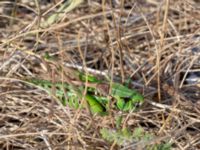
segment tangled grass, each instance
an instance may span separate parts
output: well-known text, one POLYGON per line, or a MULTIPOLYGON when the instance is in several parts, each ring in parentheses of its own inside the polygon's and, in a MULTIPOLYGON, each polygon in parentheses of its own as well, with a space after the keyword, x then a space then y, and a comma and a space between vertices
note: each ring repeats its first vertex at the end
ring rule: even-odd
POLYGON ((0 96, 0 147, 5 150, 26 149, 34 150, 39 149, 57 150, 68 149, 143 149, 148 145, 154 145, 164 143, 171 143, 171 149, 200 149, 200 29, 200 4, 198 0, 136 0, 84 1, 73 9, 66 13, 58 20, 44 28, 40 26, 48 17, 55 13, 62 1, 36 1, 17 0, 13 1, 0 1, 0 8, 0 96), (108 76, 112 79, 122 83, 129 78, 132 82, 131 86, 145 95, 145 103, 139 111, 121 114, 117 112, 107 116, 91 116, 86 109, 76 111, 62 105, 43 91, 24 82, 27 77, 36 77, 48 79, 64 80, 63 73, 56 68, 59 63, 63 71, 71 73, 70 68, 79 69, 100 76, 108 76), (143 137, 128 140, 119 144, 115 141, 108 141, 101 133, 102 129, 109 129, 109 133, 115 135, 117 129, 115 118, 123 114, 122 123, 119 128, 127 128, 131 134, 139 128, 152 137, 146 142, 143 137), (55 59, 50 61, 46 59, 47 56, 55 59))

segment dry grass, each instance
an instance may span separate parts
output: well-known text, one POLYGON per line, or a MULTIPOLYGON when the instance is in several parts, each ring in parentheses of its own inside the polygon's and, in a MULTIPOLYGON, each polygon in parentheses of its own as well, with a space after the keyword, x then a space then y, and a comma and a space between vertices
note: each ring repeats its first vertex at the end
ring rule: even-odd
MULTIPOLYGON (((125 114, 124 125, 133 131, 138 126, 157 136, 151 143, 158 143, 165 141, 172 143, 173 149, 200 149, 200 83, 190 84, 186 82, 192 76, 197 75, 199 81, 200 65, 200 2, 196 0, 133 0, 117 1, 119 0, 108 1, 92 0, 84 1, 79 7, 68 13, 57 23, 44 29, 39 28, 39 23, 50 14, 45 12, 55 6, 55 2, 40 1, 38 6, 32 1, 18 0, 18 3, 4 1, 0 2, 0 72, 0 145, 1 149, 13 150, 18 149, 45 149, 49 150, 74 149, 139 149, 141 142, 135 143, 126 143, 122 148, 113 143, 109 143, 102 138, 99 131, 103 127, 115 129, 114 118, 118 113, 112 116, 101 117, 97 116, 91 117, 87 110, 76 111, 69 108, 64 108, 52 98, 37 88, 29 85, 22 80, 27 77, 52 78, 64 79, 62 72, 54 75, 56 64, 62 65, 65 70, 71 67, 84 66, 84 70, 99 75, 108 75, 119 82, 124 82, 129 76, 133 81, 133 86, 145 95, 145 103, 140 111, 125 114), (54 56, 58 59, 53 62, 46 61, 43 56, 48 52, 50 56, 54 56)), ((55 9, 49 12, 53 13, 55 9)))

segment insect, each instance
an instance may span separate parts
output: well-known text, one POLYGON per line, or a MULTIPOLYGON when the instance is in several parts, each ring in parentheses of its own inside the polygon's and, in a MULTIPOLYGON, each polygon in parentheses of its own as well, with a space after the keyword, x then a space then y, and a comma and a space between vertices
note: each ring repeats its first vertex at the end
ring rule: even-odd
MULTIPOLYGON (((93 114, 105 114, 108 108, 109 99, 107 97, 110 93, 110 95, 115 101, 116 106, 115 109, 118 109, 122 111, 126 111, 135 110, 138 104, 142 104, 144 102, 144 98, 142 94, 141 94, 137 91, 133 89, 129 89, 129 88, 119 83, 112 83, 111 87, 110 84, 104 82, 100 82, 97 78, 91 75, 90 74, 87 78, 88 82, 92 83, 97 85, 96 87, 88 87, 87 91, 85 95, 82 94, 85 87, 83 86, 77 86, 76 89, 72 88, 69 83, 64 83, 60 82, 52 83, 51 81, 38 79, 31 79, 28 81, 47 90, 50 94, 53 86, 55 86, 55 96, 61 101, 63 105, 69 105, 69 106, 77 109, 78 108, 82 107, 84 106, 80 106, 80 100, 83 96, 89 105, 90 109, 93 114), (108 88, 106 93, 102 94, 102 90, 99 90, 99 87, 104 87, 111 88, 110 92, 109 94, 108 90, 108 88)), ((81 73, 79 76, 80 80, 84 83, 86 79, 85 75, 81 73)))

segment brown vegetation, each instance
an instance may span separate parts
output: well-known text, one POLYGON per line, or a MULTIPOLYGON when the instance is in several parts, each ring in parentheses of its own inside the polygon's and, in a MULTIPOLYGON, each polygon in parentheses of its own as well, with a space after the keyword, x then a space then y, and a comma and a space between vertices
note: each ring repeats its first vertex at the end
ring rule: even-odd
POLYGON ((116 81, 123 82, 130 77, 133 82, 132 86, 145 95, 145 103, 139 111, 124 114, 125 118, 123 124, 132 131, 138 127, 142 127, 145 131, 155 135, 155 139, 151 143, 170 142, 174 149, 200 149, 200 26, 200 2, 196 0, 123 0, 112 0, 108 1, 94 0, 85 1, 68 13, 59 21, 46 28, 40 28, 40 23, 56 11, 55 5, 57 1, 48 2, 47 0, 37 1, 17 0, 13 1, 0 1, 0 64, 0 149, 14 150, 19 149, 46 149, 50 150, 73 149, 140 149, 145 144, 130 142, 125 144, 121 147, 102 138, 99 132, 101 128, 115 129, 114 120, 119 113, 103 117, 90 115, 86 109, 78 111, 64 107, 44 92, 23 82, 24 78, 31 77, 64 79, 63 75, 55 69, 58 64, 64 68, 79 68, 76 66, 83 66, 84 70, 99 76, 107 74, 116 81), (57 60, 49 61, 44 58, 48 54, 57 60), (199 80, 192 83, 192 79, 199 80))

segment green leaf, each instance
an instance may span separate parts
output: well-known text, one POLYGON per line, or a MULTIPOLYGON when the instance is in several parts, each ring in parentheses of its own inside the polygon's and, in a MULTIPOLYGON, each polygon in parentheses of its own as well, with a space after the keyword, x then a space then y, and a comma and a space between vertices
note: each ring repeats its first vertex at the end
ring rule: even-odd
POLYGON ((135 95, 133 96, 131 100, 132 100, 132 103, 143 103, 144 101, 144 97, 139 93, 135 93, 135 95))
POLYGON ((116 120, 116 126, 118 130, 121 126, 123 117, 121 116, 117 116, 115 120, 116 120))
POLYGON ((119 97, 120 96, 115 96, 116 100, 117 100, 116 103, 117 107, 121 110, 123 110, 125 105, 125 100, 119 97))
POLYGON ((105 107, 106 107, 106 103, 107 105, 109 100, 107 97, 100 96, 96 96, 94 95, 95 98, 99 103, 105 107))
POLYGON ((123 129, 118 131, 108 129, 104 128, 100 130, 100 132, 103 138, 108 141, 111 142, 116 142, 116 144, 121 145, 122 145, 127 142, 130 142, 132 139, 131 132, 126 128, 123 129))
POLYGON ((136 91, 134 91, 126 87, 121 84, 117 83, 113 83, 112 86, 112 94, 113 96, 117 96, 125 98, 125 97, 129 97, 133 96, 134 93, 136 93, 136 91))
POLYGON ((95 76, 88 74, 87 77, 84 73, 80 72, 79 75, 79 79, 84 82, 86 82, 86 78, 88 81, 88 82, 95 83, 99 83, 100 82, 95 76))
POLYGON ((50 16, 45 21, 41 23, 41 27, 44 28, 48 27, 59 20, 63 17, 64 17, 65 14, 69 12, 75 8, 84 1, 82 0, 67 0, 65 3, 61 4, 61 5, 58 9, 56 13, 54 13, 50 16))
POLYGON ((136 90, 130 89, 127 87, 121 84, 117 83, 113 83, 112 86, 112 95, 114 96, 118 96, 122 98, 129 98, 134 97, 138 100, 142 100, 144 99, 142 95, 138 92, 136 90))
POLYGON ((85 98, 89 104, 91 112, 94 114, 100 114, 104 112, 105 110, 105 108, 96 100, 94 96, 88 94, 84 96, 86 97, 85 98))
POLYGON ((113 142, 114 140, 115 133, 114 135, 113 132, 106 128, 102 128, 100 131, 101 134, 104 139, 110 142, 113 142))
POLYGON ((144 129, 140 127, 136 128, 135 128, 133 133, 133 137, 134 137, 139 140, 139 137, 140 139, 143 135, 144 131, 144 129))
POLYGON ((49 55, 49 52, 45 52, 44 57, 45 60, 54 60, 56 58, 54 57, 49 55))
POLYGON ((78 109, 80 106, 79 101, 79 97, 77 95, 73 94, 74 95, 69 96, 68 100, 69 104, 70 107, 73 108, 78 109))
POLYGON ((63 106, 67 106, 67 100, 64 98, 62 98, 62 102, 63 106))
POLYGON ((135 109, 135 105, 134 107, 133 104, 131 100, 130 100, 124 104, 126 105, 124 106, 123 111, 127 111, 134 110, 135 109))
POLYGON ((122 132, 123 136, 129 138, 127 139, 131 138, 131 132, 128 128, 124 127, 126 128, 123 128, 121 132, 122 132))

